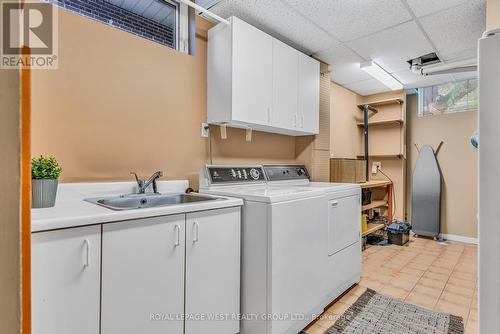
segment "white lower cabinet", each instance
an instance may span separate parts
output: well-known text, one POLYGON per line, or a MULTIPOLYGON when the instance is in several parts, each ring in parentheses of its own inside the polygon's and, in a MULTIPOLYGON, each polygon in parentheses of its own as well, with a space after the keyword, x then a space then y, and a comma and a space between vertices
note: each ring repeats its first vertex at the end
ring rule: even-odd
POLYGON ((101 232, 101 225, 36 233, 32 233, 31 265, 32 269, 32 293, 31 297, 32 305, 32 334, 99 334, 100 278, 101 232))
POLYGON ((102 286, 102 307, 101 334, 165 334, 182 334, 184 327, 182 319, 176 319, 184 313, 184 242, 185 214, 141 219, 103 225, 102 286))
POLYGON ((185 334, 233 334, 239 332, 239 322, 236 317, 239 313, 240 293, 240 208, 235 208, 224 209, 187 214, 186 221, 186 311, 187 317, 185 334))
POLYGON ((32 233, 32 314, 33 334, 217 334, 235 334, 239 332, 239 321, 235 318, 239 313, 240 277, 240 207, 233 207, 192 213, 148 218, 54 231, 32 233))

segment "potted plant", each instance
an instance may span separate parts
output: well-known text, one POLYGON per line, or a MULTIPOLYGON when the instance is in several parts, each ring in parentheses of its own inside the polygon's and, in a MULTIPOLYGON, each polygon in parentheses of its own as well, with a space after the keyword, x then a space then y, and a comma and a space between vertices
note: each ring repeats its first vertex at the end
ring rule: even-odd
POLYGON ((58 179, 61 174, 62 170, 57 161, 53 156, 47 157, 41 156, 32 159, 32 208, 46 208, 54 206, 57 192, 58 183, 58 179))

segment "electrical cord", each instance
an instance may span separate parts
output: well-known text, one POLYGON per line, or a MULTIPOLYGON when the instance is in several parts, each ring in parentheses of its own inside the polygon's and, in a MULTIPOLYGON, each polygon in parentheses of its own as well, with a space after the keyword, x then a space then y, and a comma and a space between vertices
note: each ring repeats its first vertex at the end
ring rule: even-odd
MULTIPOLYGON (((393 207, 392 217, 394 217, 396 212, 397 205, 396 196, 396 192, 394 190, 394 183, 392 179, 385 173, 383 172, 381 168, 377 168, 386 178, 392 182, 393 192, 392 190, 394 200, 393 203, 394 204, 393 207)), ((392 223, 391 221, 390 223, 392 223)), ((394 218, 393 219, 394 221, 394 218)))
POLYGON ((208 129, 209 149, 209 153, 208 151, 209 157, 209 163, 212 164, 213 164, 212 151, 212 134, 211 130, 209 126, 206 126, 207 131, 208 129))

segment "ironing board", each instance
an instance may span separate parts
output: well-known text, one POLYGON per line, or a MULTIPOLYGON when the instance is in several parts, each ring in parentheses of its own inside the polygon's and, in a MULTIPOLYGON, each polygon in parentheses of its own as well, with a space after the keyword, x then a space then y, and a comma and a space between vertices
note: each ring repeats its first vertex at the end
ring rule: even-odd
MULTIPOLYGON (((417 235, 432 237, 437 239, 440 233, 440 207, 441 185, 441 175, 433 148, 428 145, 423 145, 419 151, 419 156, 416 162, 412 180, 412 199, 411 197, 412 206, 411 223, 413 232, 417 235)), ((438 152, 441 145, 441 143, 437 150, 438 152)))

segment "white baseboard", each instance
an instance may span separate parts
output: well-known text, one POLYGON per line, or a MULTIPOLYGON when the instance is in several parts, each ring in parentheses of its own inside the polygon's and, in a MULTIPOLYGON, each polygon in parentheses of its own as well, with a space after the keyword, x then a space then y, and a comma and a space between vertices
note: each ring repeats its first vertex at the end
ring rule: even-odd
POLYGON ((441 238, 446 240, 455 241, 472 244, 478 244, 478 238, 474 238, 457 235, 449 234, 441 234, 440 236, 441 238))

